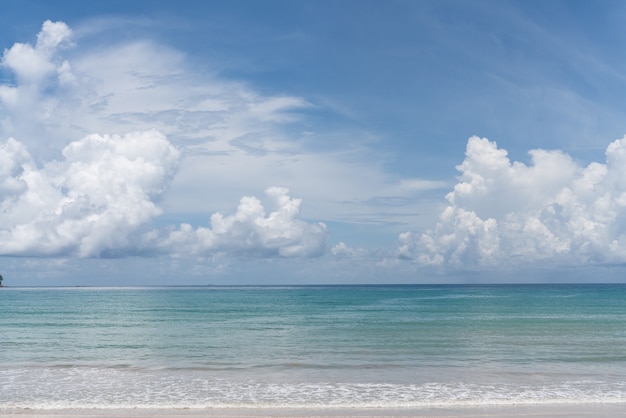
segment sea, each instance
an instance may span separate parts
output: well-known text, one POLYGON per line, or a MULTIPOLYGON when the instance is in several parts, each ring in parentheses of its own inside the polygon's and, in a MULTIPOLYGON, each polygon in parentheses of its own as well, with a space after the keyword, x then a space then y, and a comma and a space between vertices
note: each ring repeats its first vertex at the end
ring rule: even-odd
POLYGON ((0 409, 143 408, 406 408, 490 405, 626 403, 626 285, 384 285, 376 286, 274 286, 242 287, 0 288, 0 409))

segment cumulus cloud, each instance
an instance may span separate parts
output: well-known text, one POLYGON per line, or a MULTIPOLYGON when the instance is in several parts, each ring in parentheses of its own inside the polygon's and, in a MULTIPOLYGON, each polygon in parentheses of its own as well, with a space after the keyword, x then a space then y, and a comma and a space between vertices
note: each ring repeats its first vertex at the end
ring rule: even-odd
POLYGON ((141 227, 162 213, 156 202, 169 183, 180 161, 180 152, 170 144, 164 135, 156 131, 143 131, 122 136, 93 134, 70 144, 63 150, 63 160, 50 162, 42 168, 37 167, 25 146, 12 138, 0 145, 0 255, 41 256, 63 256, 76 255, 82 257, 117 256, 142 252, 200 256, 218 254, 291 257, 308 257, 321 255, 324 251, 327 235, 325 224, 309 223, 299 218, 302 199, 290 198, 287 188, 271 187, 265 191, 275 210, 267 214, 260 200, 254 197, 243 197, 233 215, 213 214, 210 218, 211 227, 192 228, 189 224, 163 231, 141 232, 141 227))
MULTIPOLYGON (((63 58, 62 52, 72 46, 73 31, 64 23, 45 21, 34 46, 28 43, 15 43, 10 49, 5 49, 0 62, 0 67, 13 76, 8 83, 0 85, 0 131, 2 141, 12 136, 28 146, 36 160, 40 154, 56 153, 66 144, 71 136, 60 138, 50 133, 66 121, 71 126, 79 122, 79 113, 75 111, 74 103, 84 96, 84 92, 76 88, 76 77, 69 61, 63 58)), ((93 132, 97 130, 83 131, 73 139, 84 136, 86 132, 93 132)))
POLYGON ((129 245, 132 232, 162 212, 155 202, 173 176, 181 154, 157 131, 129 133, 123 136, 91 135, 70 144, 63 150, 63 160, 53 161, 40 168, 34 162, 25 146, 12 138, 0 145, 0 160, 3 166, 0 172, 0 254, 33 256, 56 255, 100 256, 129 245))
POLYGON ((70 45, 72 34, 71 30, 64 22, 52 22, 48 20, 44 22, 41 30, 37 37, 37 41, 34 47, 27 43, 16 43, 9 49, 4 51, 2 59, 2 65, 12 70, 21 84, 29 84, 41 82, 45 77, 58 71, 67 73, 69 64, 65 61, 60 63, 53 60, 55 52, 60 48, 70 45))
MULTIPOLYGON (((62 149, 72 141, 93 133, 122 133, 156 129, 183 153, 179 170, 161 201, 161 207, 168 213, 185 213, 200 217, 208 210, 226 212, 242 195, 277 184, 285 185, 305 199, 307 216, 330 221, 389 225, 396 233, 413 219, 416 211, 429 214, 419 219, 429 223, 435 204, 427 195, 429 191, 444 186, 441 182, 418 179, 405 180, 389 172, 385 156, 363 144, 355 145, 355 138, 366 138, 373 143, 377 140, 373 134, 356 129, 351 121, 336 119, 330 128, 314 123, 320 111, 329 112, 313 100, 288 94, 264 94, 249 83, 221 76, 205 61, 198 70, 198 57, 189 58, 186 53, 149 38, 144 31, 136 38, 114 36, 120 22, 89 21, 88 27, 69 28, 64 22, 44 22, 38 36, 30 42, 17 43, 5 51, 2 64, 7 82, 0 86, 0 141, 12 137, 26 145, 36 163, 42 167, 49 160, 58 159, 62 149), (197 177, 221 179, 215 182, 198 182, 197 177)), ((135 22, 127 20, 124 28, 131 34, 135 22)))
POLYGON ((336 257, 346 257, 355 258, 364 257, 368 254, 366 250, 362 248, 354 248, 350 247, 341 241, 332 248, 331 251, 332 255, 336 257))
MULTIPOLYGON (((299 219, 301 200, 291 198, 284 188, 271 188, 266 192, 276 209, 266 215, 260 200, 244 196, 235 215, 226 216, 216 213, 211 217, 211 228, 192 229, 189 225, 149 232, 150 222, 163 213, 159 203, 181 164, 185 164, 191 155, 206 155, 202 166, 211 165, 211 154, 231 156, 226 167, 236 166, 232 159, 241 154, 258 156, 267 153, 282 153, 294 147, 276 133, 276 126, 299 120, 296 111, 311 106, 304 99, 289 96, 269 97, 258 94, 242 83, 222 80, 211 74, 191 72, 183 54, 145 39, 69 51, 73 46, 73 31, 63 22, 45 21, 34 43, 17 43, 4 51, 0 65, 14 77, 0 87, 0 142, 0 177, 0 255, 101 257, 159 253, 194 254, 229 254, 291 257, 320 255, 324 250, 327 228, 322 224, 312 224, 299 219), (117 132, 121 135, 99 135, 92 132, 117 132)), ((207 191, 193 194, 196 207, 220 199, 207 191)), ((223 169, 214 176, 204 176, 202 170, 196 172, 190 183, 196 185, 200 176, 212 179, 229 177, 223 169)))
POLYGON ((465 160, 457 168, 461 174, 458 182, 446 197, 448 204, 441 213, 435 227, 423 233, 406 232, 400 235, 399 257, 415 259, 423 265, 478 266, 518 265, 525 263, 557 263, 566 264, 626 262, 626 137, 613 142, 606 148, 606 162, 581 166, 565 153, 558 151, 530 150, 530 164, 511 162, 506 151, 485 138, 472 137, 468 140, 465 160))
MULTIPOLYGON (((327 235, 326 226, 322 223, 309 223, 299 219, 301 199, 290 198, 288 189, 283 187, 269 187, 265 193, 275 209, 268 214, 260 200, 255 197, 242 197, 234 215, 225 216, 220 213, 214 213, 210 219, 210 227, 193 228, 190 224, 183 224, 169 233, 167 237, 158 239, 160 247, 181 254, 209 255, 214 254, 248 255, 257 256, 305 257, 318 256, 324 252, 327 235)), ((153 234, 149 239, 153 242, 157 236, 153 234)))

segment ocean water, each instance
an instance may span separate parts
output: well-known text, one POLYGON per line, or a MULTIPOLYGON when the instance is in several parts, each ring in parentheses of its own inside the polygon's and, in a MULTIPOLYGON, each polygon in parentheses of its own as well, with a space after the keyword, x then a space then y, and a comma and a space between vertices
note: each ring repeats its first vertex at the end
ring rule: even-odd
POLYGON ((626 285, 570 285, 420 286, 184 287, 147 288, 0 288, 0 408, 87 408, 326 407, 412 407, 507 404, 626 402, 626 285))

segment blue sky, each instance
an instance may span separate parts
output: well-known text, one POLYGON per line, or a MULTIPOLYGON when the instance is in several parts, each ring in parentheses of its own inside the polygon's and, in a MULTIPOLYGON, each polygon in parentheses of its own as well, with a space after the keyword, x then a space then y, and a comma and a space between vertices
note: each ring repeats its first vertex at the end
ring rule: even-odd
POLYGON ((0 74, 0 249, 3 276, 14 285, 301 283, 361 283, 621 280, 626 254, 626 158, 624 31, 621 24, 626 12, 621 2, 523 1, 301 1, 155 2, 1 1, 0 6, 0 40, 3 52, 0 74))

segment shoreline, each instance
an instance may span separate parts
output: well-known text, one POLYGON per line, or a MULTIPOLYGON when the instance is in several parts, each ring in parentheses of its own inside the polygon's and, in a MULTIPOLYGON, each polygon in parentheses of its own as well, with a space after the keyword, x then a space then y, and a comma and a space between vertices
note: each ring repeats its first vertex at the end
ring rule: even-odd
POLYGON ((527 417, 537 418, 564 417, 580 418, 585 417, 626 417, 626 403, 599 403, 597 404, 551 404, 470 406, 390 408, 240 408, 170 408, 156 409, 146 408, 40 409, 26 409, 12 408, 0 409, 0 417, 49 418, 118 418, 125 417, 146 418, 150 417, 167 418, 189 418, 212 417, 241 418, 264 417, 291 418, 339 417, 370 418, 396 417, 475 418, 491 418, 500 417, 504 418, 527 417))

